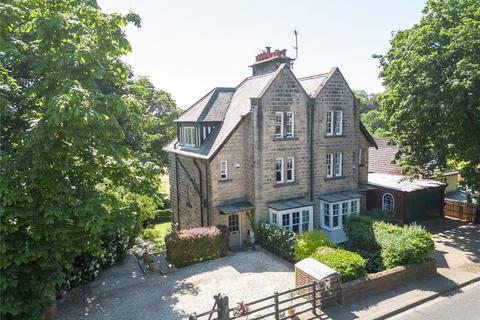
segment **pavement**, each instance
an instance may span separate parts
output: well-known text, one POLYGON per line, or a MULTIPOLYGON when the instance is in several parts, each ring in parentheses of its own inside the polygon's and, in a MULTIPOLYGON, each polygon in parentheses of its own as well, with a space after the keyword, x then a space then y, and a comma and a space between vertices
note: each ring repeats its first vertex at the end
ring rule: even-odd
POLYGON ((436 249, 433 255, 437 261, 437 275, 421 281, 410 282, 379 294, 349 304, 332 306, 325 309, 319 319, 386 319, 404 311, 415 307, 458 289, 480 280, 480 229, 478 225, 469 224, 454 220, 441 218, 428 221, 422 224, 433 234, 436 249))
POLYGON ((470 285, 452 293, 445 297, 440 297, 391 318, 393 320, 448 320, 452 319, 461 320, 479 319, 480 307, 479 301, 480 293, 480 282, 475 283, 470 285))
POLYGON ((88 284, 78 287, 67 293, 65 300, 57 305, 57 320, 98 319, 114 319, 171 320, 186 319, 191 312, 199 313, 207 311, 213 307, 214 301, 213 296, 219 293, 228 295, 231 307, 241 301, 252 301, 271 295, 276 291, 285 291, 294 287, 294 278, 293 265, 271 254, 257 250, 236 253, 223 258, 205 262, 174 270, 167 274, 162 274, 158 271, 143 273, 137 261, 133 256, 129 256, 124 263, 118 264, 101 272, 98 278, 88 284))

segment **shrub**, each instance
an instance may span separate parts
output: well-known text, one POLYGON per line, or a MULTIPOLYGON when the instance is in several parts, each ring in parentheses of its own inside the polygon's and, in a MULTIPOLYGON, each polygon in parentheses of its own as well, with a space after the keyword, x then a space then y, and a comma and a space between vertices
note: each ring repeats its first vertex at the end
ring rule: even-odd
POLYGON ((297 234, 291 231, 282 228, 276 225, 264 223, 261 223, 258 227, 256 234, 256 241, 262 244, 265 249, 289 261, 294 261, 294 247, 297 234))
POLYGON ((361 211, 361 215, 370 217, 371 218, 378 221, 381 221, 389 223, 393 223, 395 220, 395 215, 393 211, 386 211, 379 209, 375 209, 371 210, 361 211))
POLYGON ((342 282, 350 281, 361 277, 367 275, 366 266, 367 261, 363 257, 356 253, 342 249, 337 248, 323 247, 319 247, 312 257, 322 263, 330 267, 340 273, 342 282))
POLYGON ((376 221, 370 217, 366 216, 355 216, 347 219, 346 231, 350 241, 346 245, 347 248, 360 254, 368 260, 367 269, 370 272, 376 272, 395 267, 407 264, 424 262, 428 256, 428 253, 434 249, 434 243, 431 234, 421 227, 417 225, 410 225, 401 227, 380 221, 376 221))
POLYGON ((165 235, 166 235, 171 232, 171 223, 169 222, 162 222, 164 223, 160 223, 148 226, 147 228, 142 231, 142 238, 152 240, 155 244, 154 249, 157 251, 161 251, 165 242, 165 235))
POLYGON ((228 227, 221 225, 216 226, 188 229, 170 233, 165 238, 167 256, 167 260, 175 266, 180 267, 191 265, 200 262, 215 259, 226 255, 228 251, 229 237, 229 232, 228 227))
POLYGON ((327 233, 317 230, 305 232, 298 236, 295 241, 294 250, 295 260, 299 261, 308 257, 312 255, 318 247, 335 247, 335 244, 329 241, 327 233))

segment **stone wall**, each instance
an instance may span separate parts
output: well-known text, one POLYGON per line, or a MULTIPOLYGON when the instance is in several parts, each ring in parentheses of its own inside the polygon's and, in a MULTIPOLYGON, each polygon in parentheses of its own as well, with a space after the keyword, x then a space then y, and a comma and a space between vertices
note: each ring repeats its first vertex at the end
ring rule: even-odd
POLYGON ((342 295, 342 303, 345 304, 353 301, 362 299, 368 296, 392 289, 407 282, 435 275, 437 266, 435 259, 429 258, 426 262, 419 264, 413 264, 390 269, 374 274, 370 274, 366 277, 354 280, 341 285, 342 295))

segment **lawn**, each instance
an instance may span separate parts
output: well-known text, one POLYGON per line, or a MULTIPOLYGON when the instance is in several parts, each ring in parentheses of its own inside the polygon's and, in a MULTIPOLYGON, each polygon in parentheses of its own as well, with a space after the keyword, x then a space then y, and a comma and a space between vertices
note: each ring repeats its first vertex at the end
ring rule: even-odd
POLYGON ((150 226, 143 230, 142 235, 143 238, 146 239, 151 240, 155 242, 155 249, 159 251, 163 249, 163 245, 165 241, 164 239, 165 235, 171 232, 171 223, 172 222, 168 221, 162 223, 154 224, 150 226))

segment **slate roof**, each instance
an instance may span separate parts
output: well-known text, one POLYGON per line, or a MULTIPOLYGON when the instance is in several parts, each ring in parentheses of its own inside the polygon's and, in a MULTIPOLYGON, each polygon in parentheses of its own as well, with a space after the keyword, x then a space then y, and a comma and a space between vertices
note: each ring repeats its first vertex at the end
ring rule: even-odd
POLYGON ((235 91, 235 88, 215 88, 184 112, 175 122, 206 122, 208 121, 219 122, 223 121, 227 109, 235 91))
POLYGON ((300 198, 288 199, 284 199, 267 203, 266 206, 275 210, 279 211, 297 208, 309 206, 312 206, 314 203, 307 198, 301 197, 300 198))
POLYGON ((373 148, 369 148, 368 161, 369 168, 369 172, 381 173, 394 174, 401 174, 401 168, 400 164, 393 164, 391 163, 394 159, 397 152, 398 152, 398 148, 395 144, 391 138, 377 138, 376 141, 378 146, 377 150, 373 148))
POLYGON ((226 214, 226 215, 238 212, 255 209, 254 205, 247 201, 239 201, 241 202, 230 203, 222 205, 216 207, 222 214, 226 214))
MULTIPOLYGON (((227 96, 217 98, 213 100, 211 109, 219 109, 217 110, 208 112, 204 119, 218 118, 217 111, 225 107, 223 122, 212 133, 203 145, 197 149, 179 146, 176 139, 166 146, 163 150, 183 155, 204 159, 210 159, 217 153, 222 145, 227 141, 230 136, 241 123, 244 117, 250 112, 251 106, 251 98, 261 98, 275 78, 286 65, 282 65, 275 72, 249 77, 239 84, 235 89, 227 88, 220 88, 227 90, 226 93, 233 93, 226 108, 224 105, 228 99, 227 96), (219 107, 213 107, 216 101, 219 107), (211 112, 211 118, 209 118, 211 112)), ((196 109, 206 110, 215 93, 214 89, 185 112, 176 122, 190 121, 196 117, 200 118, 201 112, 196 109)))
POLYGON ((434 180, 418 179, 413 179, 405 176, 399 175, 386 174, 376 173, 368 173, 368 184, 370 185, 387 188, 404 192, 409 192, 428 189, 442 187, 444 187, 448 184, 434 180))
POLYGON ((350 192, 336 192, 318 195, 317 197, 321 200, 329 202, 335 202, 344 201, 348 200, 361 198, 361 195, 358 193, 348 191, 350 192))
POLYGON ((323 73, 325 74, 320 74, 312 76, 300 78, 298 80, 303 87, 307 93, 310 97, 316 96, 316 92, 319 91, 329 77, 330 73, 323 73))

